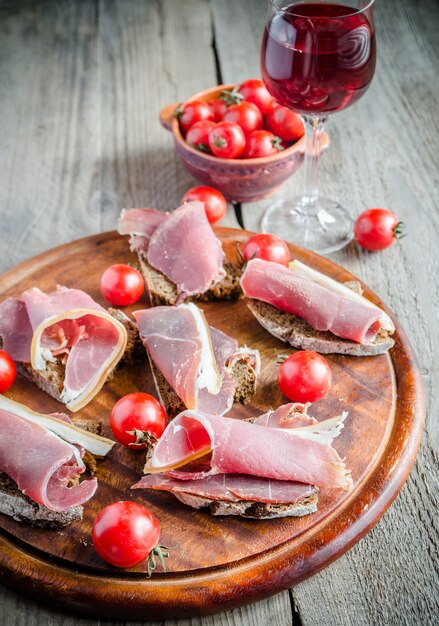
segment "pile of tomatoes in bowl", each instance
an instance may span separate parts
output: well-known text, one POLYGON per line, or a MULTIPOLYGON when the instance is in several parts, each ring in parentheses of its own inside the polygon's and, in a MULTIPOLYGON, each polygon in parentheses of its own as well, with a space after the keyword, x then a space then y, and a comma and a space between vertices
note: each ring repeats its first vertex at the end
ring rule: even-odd
POLYGON ((191 99, 177 108, 175 114, 179 121, 180 132, 190 146, 204 153, 225 159, 251 159, 271 156, 289 147, 300 139, 304 134, 304 125, 301 117, 292 111, 277 104, 266 88, 262 80, 250 79, 230 89, 224 89, 215 97, 209 100, 191 99))

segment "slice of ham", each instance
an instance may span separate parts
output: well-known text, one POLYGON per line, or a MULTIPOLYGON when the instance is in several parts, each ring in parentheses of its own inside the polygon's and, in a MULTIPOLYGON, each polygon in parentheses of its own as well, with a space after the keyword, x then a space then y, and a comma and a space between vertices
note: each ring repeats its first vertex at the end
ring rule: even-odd
POLYGON ((14 298, 8 298, 0 304, 0 336, 2 340, 3 347, 14 361, 26 363, 30 362, 30 351, 32 340, 33 332, 27 311, 25 303, 21 300, 14 298))
POLYGON ((208 476, 200 480, 180 480, 164 475, 152 474, 154 475, 145 476, 131 488, 136 489, 150 488, 151 489, 185 493, 222 501, 237 502, 244 500, 257 502, 277 504, 293 504, 316 493, 317 489, 309 485, 292 481, 281 481, 240 474, 220 474, 208 476))
POLYGON ((53 511, 59 512, 84 503, 92 497, 98 487, 96 478, 84 481, 74 487, 66 487, 70 478, 84 472, 85 467, 78 449, 43 427, 27 420, 7 410, 0 409, 0 470, 6 473, 16 482, 19 489, 34 501, 45 506, 53 511))
POLYGON ((352 299, 323 285, 298 275, 291 270, 279 264, 258 259, 254 259, 249 262, 241 279, 241 285, 246 297, 263 301, 277 308, 292 314, 306 321, 317 331, 330 331, 337 336, 364 344, 373 342, 381 328, 381 311, 373 305, 356 299, 352 299))
POLYGON ((307 414, 307 410, 310 404, 292 403, 288 403, 279 407, 275 411, 270 411, 260 416, 254 420, 252 420, 254 424, 276 428, 283 428, 287 429, 291 428, 295 429, 307 426, 311 426, 318 423, 316 419, 307 414))
MULTIPOLYGON (((191 303, 173 307, 155 307, 147 310, 137 311, 134 314, 142 341, 151 359, 187 407, 214 414, 224 414, 232 407, 236 384, 230 375, 230 363, 234 363, 240 356, 240 350, 237 341, 214 328, 208 327, 201 309, 191 303)), ((257 351, 246 349, 245 358, 252 359, 257 365, 260 359, 257 351)))
POLYGON ((64 386, 61 396, 62 400, 70 410, 76 411, 89 402, 102 387, 110 372, 121 358, 126 348, 127 334, 125 327, 83 291, 59 287, 55 292, 47 294, 36 288, 29 289, 23 293, 22 300, 9 299, 0 304, 0 334, 4 345, 14 360, 25 363, 30 362, 34 370, 45 370, 47 361, 54 361, 57 355, 64 354, 65 373, 64 386))
POLYGON ((123 234, 130 234, 130 248, 142 253, 150 265, 165 275, 176 286, 180 303, 188 296, 204 293, 224 277, 225 273, 223 266, 224 254, 221 243, 214 233, 205 213, 204 202, 186 202, 169 214, 150 209, 133 209, 122 212, 118 224, 118 233, 123 234))
MULTIPOLYGON (((323 487, 347 489, 352 488, 352 479, 342 460, 334 448, 328 442, 332 438, 326 437, 325 443, 319 442, 318 425, 326 436, 324 423, 295 429, 284 429, 268 427, 244 421, 218 416, 208 415, 195 411, 184 411, 167 426, 145 467, 145 473, 169 472, 172 477, 190 480, 221 473, 246 474, 278 480, 294 481, 323 487), (211 451, 210 467, 208 471, 193 473, 175 469, 211 451)), ((339 433, 346 414, 338 419, 338 430, 333 427, 334 417, 331 421, 331 436, 339 433)))
POLYGON ((130 235, 130 246, 131 250, 145 254, 147 253, 150 238, 158 226, 168 218, 169 213, 149 208, 135 208, 127 210, 122 210, 118 223, 117 228, 118 233, 122 235, 130 235))

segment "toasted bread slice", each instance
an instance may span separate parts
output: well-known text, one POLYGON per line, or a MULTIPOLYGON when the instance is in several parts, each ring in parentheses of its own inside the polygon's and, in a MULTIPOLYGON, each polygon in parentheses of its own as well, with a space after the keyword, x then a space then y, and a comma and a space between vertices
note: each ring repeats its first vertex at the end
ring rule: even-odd
MULTIPOLYGON (((30 363, 16 363, 17 371, 23 376, 32 382, 39 388, 58 401, 62 403, 61 394, 63 390, 65 373, 65 367, 62 361, 62 356, 58 356, 54 361, 47 361, 45 370, 34 370, 30 363)), ((116 366, 109 374, 107 380, 111 379, 117 366, 123 362, 131 362, 137 359, 143 352, 143 346, 139 338, 136 325, 121 311, 117 309, 108 309, 112 316, 123 324, 127 330, 128 338, 127 346, 123 357, 116 366)), ((0 339, 0 348, 1 346, 1 337, 0 339)))
MULTIPOLYGON (((167 305, 172 306, 176 304, 178 297, 176 285, 172 282, 162 273, 151 266, 147 261, 143 254, 138 253, 139 264, 143 275, 151 306, 167 305)), ((204 302, 218 300, 238 299, 243 295, 240 286, 240 280, 242 273, 240 268, 232 264, 229 260, 225 259, 224 266, 226 273, 225 277, 204 293, 191 297, 185 299, 185 302, 194 301, 200 301, 204 302)))
MULTIPOLYGON (((369 344, 360 344, 354 341, 338 337, 329 331, 317 331, 308 323, 290 313, 281 310, 267 303, 254 299, 249 299, 247 305, 259 323, 274 336, 298 349, 311 350, 324 354, 335 353, 356 356, 373 356, 385 353, 394 346, 394 341, 386 331, 381 331, 373 342, 369 344)), ((344 284, 361 295, 362 291, 360 283, 356 281, 349 281, 344 284)))
POLYGON ((179 499, 183 503, 196 509, 207 509, 210 514, 217 516, 226 515, 228 516, 233 515, 243 517, 258 519, 268 519, 286 517, 299 517, 307 515, 317 511, 318 495, 315 493, 295 503, 289 504, 277 504, 248 501, 242 500, 238 502, 228 502, 195 495, 182 492, 173 492, 173 495, 179 499))
MULTIPOLYGON (((65 527, 73 522, 82 520, 83 514, 83 506, 81 505, 70 508, 62 512, 55 512, 42 505, 37 503, 21 492, 14 481, 5 473, 0 472, 0 513, 7 515, 20 522, 25 522, 45 529, 56 530, 65 527)), ((98 421, 87 419, 78 419, 73 422, 77 426, 95 434, 101 434, 101 425, 98 421)), ((83 460, 89 470, 92 474, 95 469, 95 458, 87 451, 83 460)), ((71 480, 72 484, 78 480, 71 480)))
MULTIPOLYGON (((236 383, 236 388, 234 398, 234 402, 238 402, 245 403, 249 402, 254 393, 256 388, 257 376, 255 371, 245 359, 241 359, 236 362, 230 370, 230 374, 236 383)), ((148 353, 148 356, 157 392, 170 420, 187 408, 183 402, 154 363, 148 353)))

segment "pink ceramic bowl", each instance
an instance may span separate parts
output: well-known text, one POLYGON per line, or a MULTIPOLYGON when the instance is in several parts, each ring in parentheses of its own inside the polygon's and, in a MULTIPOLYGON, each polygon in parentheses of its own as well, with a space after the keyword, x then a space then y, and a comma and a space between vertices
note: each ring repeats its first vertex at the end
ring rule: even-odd
MULTIPOLYGON (((229 202, 250 202, 262 199, 276 192, 282 185, 298 168, 302 163, 305 144, 305 136, 290 147, 272 156, 250 159, 224 159, 200 152, 186 143, 180 131, 179 124, 174 112, 180 103, 174 103, 164 108, 160 113, 161 124, 167 129, 172 132, 177 156, 192 176, 203 184, 219 189, 229 202)), ((189 100, 199 100, 208 101, 218 96, 223 89, 231 89, 236 85, 220 85, 194 95, 189 100)))

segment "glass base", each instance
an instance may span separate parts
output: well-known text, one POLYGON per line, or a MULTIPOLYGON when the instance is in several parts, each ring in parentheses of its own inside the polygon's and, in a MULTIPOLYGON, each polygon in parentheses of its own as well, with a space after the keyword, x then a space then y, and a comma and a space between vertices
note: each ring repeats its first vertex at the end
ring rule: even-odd
POLYGON ((337 202, 324 198, 320 198, 315 202, 311 202, 306 198, 299 197, 277 201, 268 208, 263 216, 261 224, 262 232, 274 234, 289 242, 312 250, 321 254, 328 254, 344 248, 353 238, 353 221, 347 211, 337 202))

